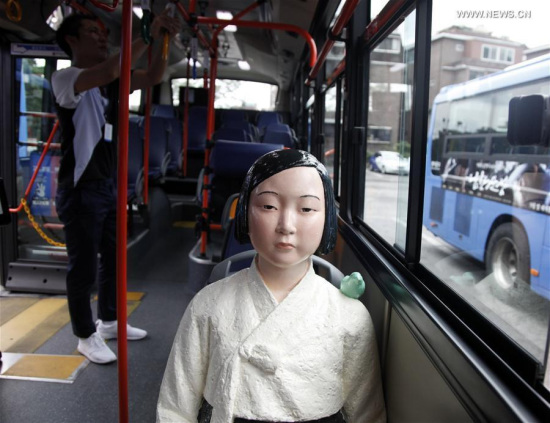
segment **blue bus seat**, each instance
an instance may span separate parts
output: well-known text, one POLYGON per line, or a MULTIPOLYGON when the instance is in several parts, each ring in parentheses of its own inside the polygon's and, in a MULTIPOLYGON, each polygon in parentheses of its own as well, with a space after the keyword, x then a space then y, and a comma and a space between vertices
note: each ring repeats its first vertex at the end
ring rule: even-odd
POLYGON ((214 140, 224 140, 246 142, 250 142, 251 138, 247 132, 242 129, 234 128, 222 127, 215 132, 213 136, 214 140))
POLYGON ((143 117, 139 116, 130 116, 129 121, 128 146, 128 190, 127 188, 128 201, 131 202, 138 200, 141 196, 143 189, 143 133, 141 129, 143 117))
POLYGON ((206 146, 206 139, 207 111, 206 107, 198 106, 189 109, 188 118, 188 150, 200 150, 204 151, 206 146))
POLYGON ((247 121, 247 114, 245 110, 233 109, 222 110, 221 119, 222 123, 225 123, 231 121, 247 121))
POLYGON ((151 116, 155 116, 167 118, 174 118, 178 116, 176 108, 172 105, 160 104, 155 104, 157 105, 152 105, 152 109, 151 116))
POLYGON ((149 154, 149 177, 155 180, 160 179, 166 175, 166 169, 168 165, 170 154, 167 150, 168 138, 168 133, 166 125, 166 119, 156 116, 151 116, 150 119, 149 154))
POLYGON ((282 123, 273 123, 268 125, 265 128, 265 132, 284 132, 291 133, 292 135, 292 131, 288 124, 282 123))
POLYGON ((295 148, 295 141, 291 134, 287 132, 266 132, 263 137, 262 142, 265 143, 280 143, 289 148, 295 148))
POLYGON ((258 115, 256 125, 259 129, 261 134, 264 132, 264 128, 271 124, 282 123, 282 120, 278 112, 270 111, 261 111, 258 115))
POLYGON ((167 146, 167 150, 170 154, 169 164, 168 162, 167 172, 173 174, 181 170, 183 143, 183 129, 181 120, 178 118, 172 118, 165 121, 168 139, 167 146))
MULTIPOLYGON (((210 284, 226 277, 237 271, 237 267, 245 268, 250 266, 257 251, 253 250, 248 250, 227 258, 215 265, 206 284, 210 284)), ((314 255, 312 257, 314 268, 319 275, 324 277, 339 290, 341 281, 344 277, 343 273, 334 265, 321 257, 314 255)))
POLYGON ((243 130, 251 137, 251 141, 255 143, 258 139, 257 134, 258 136, 258 130, 254 125, 249 122, 245 121, 229 121, 222 124, 221 128, 231 128, 243 130))

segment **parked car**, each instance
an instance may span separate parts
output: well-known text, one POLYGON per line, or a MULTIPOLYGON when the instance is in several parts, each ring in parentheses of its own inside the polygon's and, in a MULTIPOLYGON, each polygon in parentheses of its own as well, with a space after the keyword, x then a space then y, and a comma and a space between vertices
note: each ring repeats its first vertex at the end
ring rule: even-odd
POLYGON ((391 151, 378 151, 369 158, 368 166, 370 170, 383 173, 408 174, 410 169, 410 159, 404 157, 397 152, 391 151))

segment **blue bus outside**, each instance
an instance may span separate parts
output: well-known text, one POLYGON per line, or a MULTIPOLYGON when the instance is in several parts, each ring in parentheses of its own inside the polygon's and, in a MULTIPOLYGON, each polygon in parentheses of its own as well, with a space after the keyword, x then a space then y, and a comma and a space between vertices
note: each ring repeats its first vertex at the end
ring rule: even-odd
MULTIPOLYGON (((494 74, 456 85, 444 87, 434 100, 428 134, 424 212, 424 225, 432 233, 476 259, 485 263, 487 272, 491 273, 496 283, 505 290, 517 289, 523 283, 528 283, 533 291, 546 298, 550 298, 550 151, 548 139, 536 145, 511 145, 507 138, 509 100, 515 97, 536 94, 544 95, 548 103, 550 92, 550 55, 545 55, 494 74)), ((547 105, 545 121, 548 129, 550 121, 547 105)))

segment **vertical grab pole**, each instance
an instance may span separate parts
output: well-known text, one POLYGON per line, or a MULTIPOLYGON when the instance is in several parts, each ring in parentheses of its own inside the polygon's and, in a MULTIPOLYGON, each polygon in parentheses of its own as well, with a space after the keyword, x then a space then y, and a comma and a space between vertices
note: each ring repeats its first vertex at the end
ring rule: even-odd
POLYGON ((127 285, 127 201, 128 155, 129 103, 132 29, 132 0, 123 1, 121 40, 121 64, 119 97, 118 162, 117 182, 118 186, 117 199, 117 246, 116 250, 117 278, 117 305, 118 337, 118 375, 119 409, 119 423, 129 423, 128 408, 127 318, 127 299, 126 295, 127 285))

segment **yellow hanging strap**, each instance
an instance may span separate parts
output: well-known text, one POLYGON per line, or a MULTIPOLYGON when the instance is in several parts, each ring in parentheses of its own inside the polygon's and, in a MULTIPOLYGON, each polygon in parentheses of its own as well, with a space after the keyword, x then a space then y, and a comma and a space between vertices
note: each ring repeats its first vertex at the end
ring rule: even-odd
POLYGON ((35 220, 31 212, 26 200, 22 197, 21 202, 24 209, 27 214, 29 220, 34 228, 37 232, 45 241, 51 245, 60 247, 64 247, 67 245, 56 241, 52 239, 46 234, 35 220))

